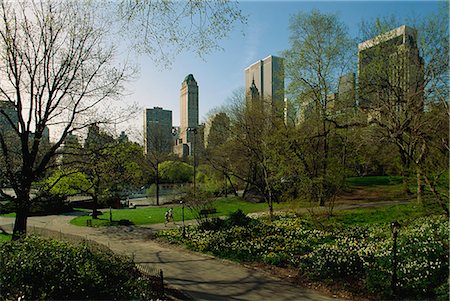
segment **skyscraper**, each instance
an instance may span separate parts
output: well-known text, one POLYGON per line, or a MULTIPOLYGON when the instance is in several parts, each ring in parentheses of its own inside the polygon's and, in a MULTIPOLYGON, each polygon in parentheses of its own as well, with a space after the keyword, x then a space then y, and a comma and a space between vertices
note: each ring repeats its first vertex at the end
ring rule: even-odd
POLYGON ((369 121, 379 119, 389 111, 395 111, 399 112, 411 109, 413 106, 420 109, 423 108, 423 73, 424 63, 417 46, 417 34, 416 30, 404 25, 385 33, 377 36, 358 45, 358 93, 359 105, 368 112, 368 117, 369 121))
POLYGON ((258 96, 265 101, 270 101, 272 106, 279 105, 282 109, 284 101, 284 69, 283 58, 270 55, 265 58, 256 62, 245 69, 245 90, 247 97, 247 101, 258 96))
POLYGON ((183 144, 188 144, 192 142, 194 138, 195 132, 187 130, 190 128, 193 129, 198 127, 199 123, 199 89, 197 83, 192 74, 187 75, 182 83, 180 91, 180 114, 181 112, 180 121, 180 139, 183 144))
POLYGON ((13 131, 13 128, 10 122, 11 121, 17 128, 18 124, 18 117, 17 110, 13 103, 6 101, 0 101, 0 108, 3 112, 4 113, 0 113, 0 131, 3 133, 10 132, 8 131, 13 131))
POLYGON ((162 109, 161 107, 155 107, 152 109, 146 109, 144 112, 144 151, 146 154, 150 152, 165 153, 171 153, 173 145, 172 128, 172 111, 162 109))

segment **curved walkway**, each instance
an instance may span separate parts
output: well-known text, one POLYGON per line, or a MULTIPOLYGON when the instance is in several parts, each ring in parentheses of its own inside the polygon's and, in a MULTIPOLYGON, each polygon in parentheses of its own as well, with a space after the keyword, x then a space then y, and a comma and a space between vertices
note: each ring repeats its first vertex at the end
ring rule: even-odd
MULTIPOLYGON (((142 264, 148 264, 163 270, 165 281, 175 288, 180 290, 194 300, 307 300, 328 301, 337 299, 322 295, 312 290, 295 286, 285 281, 270 276, 264 273, 247 268, 235 263, 202 254, 187 251, 178 247, 167 244, 160 244, 151 239, 155 231, 165 226, 163 225, 156 225, 144 227, 128 227, 124 226, 104 228, 77 227, 68 223, 74 216, 66 215, 58 216, 31 217, 28 222, 30 227, 44 228, 69 234, 82 236, 108 246, 116 253, 133 256, 136 262, 142 264)), ((11 225, 13 219, 0 217, 0 226, 11 225)))

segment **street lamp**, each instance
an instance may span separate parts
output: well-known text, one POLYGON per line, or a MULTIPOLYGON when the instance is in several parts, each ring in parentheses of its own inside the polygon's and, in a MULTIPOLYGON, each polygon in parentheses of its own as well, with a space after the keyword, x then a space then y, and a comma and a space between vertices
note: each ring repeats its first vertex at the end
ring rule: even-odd
POLYGON ((182 237, 185 238, 185 229, 184 214, 184 203, 181 199, 180 203, 182 206, 182 237))
POLYGON ((192 132, 194 133, 194 137, 192 141, 192 146, 193 164, 193 192, 195 198, 196 192, 196 166, 195 147, 195 143, 197 131, 197 128, 193 127, 188 127, 187 130, 188 132, 192 132))
POLYGON ((393 255, 392 278, 391 287, 393 295, 396 300, 397 296, 397 238, 401 225, 396 221, 395 221, 391 223, 391 229, 393 236, 393 252, 392 250, 393 255))

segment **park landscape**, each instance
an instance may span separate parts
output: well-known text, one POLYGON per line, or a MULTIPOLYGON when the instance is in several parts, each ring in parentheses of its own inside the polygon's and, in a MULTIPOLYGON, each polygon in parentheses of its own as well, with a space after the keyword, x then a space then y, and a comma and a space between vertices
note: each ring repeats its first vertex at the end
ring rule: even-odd
MULTIPOLYGON (((0 299, 77 300, 334 300, 449 300, 449 289, 448 3, 433 3, 441 8, 427 16, 407 19, 396 16, 378 16, 373 20, 362 20, 358 37, 350 36, 347 25, 336 14, 315 9, 298 11, 289 18, 289 46, 282 52, 287 101, 280 104, 257 88, 254 78, 249 90, 237 89, 230 93, 227 103, 208 112, 211 128, 201 125, 175 128, 169 138, 190 137, 187 154, 176 154, 157 131, 135 141, 124 132, 114 132, 120 122, 131 123, 137 111, 134 106, 121 101, 125 83, 135 75, 135 70, 120 62, 115 43, 124 42, 138 54, 152 56, 163 65, 182 50, 195 48, 200 56, 215 51, 235 26, 249 26, 252 17, 244 14, 237 2, 225 1, 119 1, 110 4, 93 1, 44 1, 25 3, 1 2, 0 59, 0 148, 0 299), (293 107, 295 118, 286 113, 293 107), (153 142, 143 147, 142 140, 153 142)), ((181 87, 196 81, 189 72, 181 87)))

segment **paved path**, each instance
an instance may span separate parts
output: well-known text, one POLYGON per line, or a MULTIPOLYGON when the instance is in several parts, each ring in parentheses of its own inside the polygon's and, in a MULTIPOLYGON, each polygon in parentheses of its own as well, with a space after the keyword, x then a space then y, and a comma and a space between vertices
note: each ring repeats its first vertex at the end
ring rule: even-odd
MULTIPOLYGON (((321 295, 313 290, 297 287, 287 282, 270 276, 265 273, 246 268, 238 264, 197 253, 187 251, 177 246, 172 246, 168 244, 160 244, 151 239, 156 229, 164 228, 164 224, 145 227, 128 227, 122 226, 116 227, 100 228, 78 227, 68 223, 74 216, 66 215, 58 216, 31 217, 28 222, 30 227, 40 227, 75 235, 79 235, 109 246, 114 252, 127 255, 134 256, 136 263, 147 264, 160 268, 164 271, 165 280, 173 287, 179 289, 194 300, 307 300, 328 301, 337 299, 321 295)), ((13 219, 0 217, 0 227, 7 225, 11 226, 13 219)))

